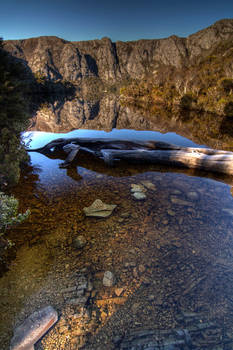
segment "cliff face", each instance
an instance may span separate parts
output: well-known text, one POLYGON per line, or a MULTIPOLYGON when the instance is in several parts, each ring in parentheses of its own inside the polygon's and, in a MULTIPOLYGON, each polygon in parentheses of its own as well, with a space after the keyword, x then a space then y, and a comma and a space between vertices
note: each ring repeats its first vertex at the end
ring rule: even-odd
MULTIPOLYGON (((33 73, 51 80, 66 80, 79 84, 87 78, 95 78, 99 79, 103 82, 112 84, 125 79, 141 79, 147 76, 153 77, 158 82, 165 77, 161 75, 161 72, 167 69, 180 71, 185 67, 189 67, 196 60, 204 57, 219 44, 225 41, 233 40, 233 19, 225 19, 217 22, 211 26, 192 35, 186 38, 181 38, 174 36, 165 39, 151 40, 142 40, 131 42, 118 42, 114 43, 108 38, 97 40, 77 42, 69 42, 56 37, 41 37, 22 40, 16 40, 6 41, 4 48, 14 56, 21 59, 30 68, 33 73)), ((233 77, 233 67, 228 67, 227 75, 233 77)))

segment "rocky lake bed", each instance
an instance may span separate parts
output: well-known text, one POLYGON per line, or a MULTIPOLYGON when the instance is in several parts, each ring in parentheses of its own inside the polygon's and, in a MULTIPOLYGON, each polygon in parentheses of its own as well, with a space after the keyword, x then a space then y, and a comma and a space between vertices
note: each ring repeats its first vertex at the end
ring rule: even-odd
POLYGON ((141 167, 139 174, 132 164, 117 169, 108 170, 108 176, 100 170, 83 172, 81 181, 59 174, 64 184, 54 176, 41 183, 31 174, 26 172, 15 192, 18 198, 22 198, 22 208, 30 207, 32 213, 28 221, 22 224, 12 232, 12 238, 18 246, 16 257, 0 280, 1 288, 1 330, 0 341, 3 349, 7 349, 15 327, 36 311, 50 304, 58 313, 58 321, 36 345, 34 349, 133 349, 133 344, 140 344, 142 337, 136 332, 144 330, 146 341, 139 349, 154 341, 166 344, 169 338, 175 345, 179 336, 174 334, 174 329, 185 329, 191 325, 190 332, 193 344, 202 344, 202 349, 214 349, 213 341, 223 350, 226 343, 233 344, 232 313, 232 299, 231 294, 233 279, 232 241, 233 237, 232 216, 233 201, 229 185, 209 179, 195 176, 190 169, 187 174, 167 172, 151 167, 141 167), (117 205, 108 217, 87 217, 83 208, 90 206, 97 198, 104 203, 117 205), (186 312, 193 315, 186 325, 186 312), (135 198, 135 193, 143 194, 144 198, 135 198), (208 325, 200 330, 203 323, 208 325), (158 329, 162 332, 158 338, 158 329))

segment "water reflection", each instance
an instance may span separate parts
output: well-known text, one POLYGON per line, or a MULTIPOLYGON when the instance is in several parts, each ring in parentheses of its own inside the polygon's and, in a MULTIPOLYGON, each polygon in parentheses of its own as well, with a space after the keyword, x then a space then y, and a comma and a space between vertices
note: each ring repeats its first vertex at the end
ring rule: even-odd
POLYGON ((77 129, 86 129, 112 131, 114 129, 152 130, 165 134, 172 132, 183 136, 198 144, 204 144, 210 147, 221 149, 233 150, 233 137, 231 121, 224 117, 218 116, 208 113, 199 113, 195 111, 173 111, 172 113, 162 110, 151 109, 150 111, 133 107, 122 106, 116 96, 112 95, 106 95, 99 101, 87 101, 80 98, 65 101, 61 106, 55 106, 51 103, 46 105, 40 110, 36 114, 33 119, 32 131, 43 131, 57 133, 62 133, 77 129))

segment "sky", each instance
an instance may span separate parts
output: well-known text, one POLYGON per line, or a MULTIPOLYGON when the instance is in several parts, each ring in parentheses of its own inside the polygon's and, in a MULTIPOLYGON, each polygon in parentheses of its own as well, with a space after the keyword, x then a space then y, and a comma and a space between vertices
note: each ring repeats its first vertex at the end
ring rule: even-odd
POLYGON ((4 40, 15 39, 22 39, 39 36, 50 35, 57 36, 66 40, 75 41, 98 39, 105 37, 109 37, 113 41, 126 41, 142 39, 162 38, 174 35, 185 37, 207 27, 217 21, 224 18, 233 18, 233 0, 198 0, 194 1, 186 0, 139 0, 117 0, 113 1, 109 0, 1 0, 0 5, 0 35, 4 40))

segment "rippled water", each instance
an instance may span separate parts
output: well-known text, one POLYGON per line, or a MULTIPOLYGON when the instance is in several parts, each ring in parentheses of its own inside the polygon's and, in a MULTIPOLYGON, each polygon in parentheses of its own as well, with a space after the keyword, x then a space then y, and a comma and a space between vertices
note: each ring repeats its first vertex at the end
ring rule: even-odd
MULTIPOLYGON (((2 349, 7 349, 13 326, 39 307, 51 304, 58 310, 61 317, 65 318, 67 307, 66 302, 60 292, 64 286, 72 284, 74 272, 86 268, 94 285, 94 291, 89 300, 90 320, 81 336, 73 331, 78 328, 77 321, 72 315, 67 318, 67 331, 63 332, 61 322, 56 325, 53 332, 48 334, 37 349, 74 349, 79 348, 77 344, 86 344, 86 333, 94 337, 112 337, 110 329, 118 327, 120 333, 126 329, 145 327, 160 329, 170 329, 178 326, 177 316, 182 311, 201 313, 208 322, 216 322, 220 336, 214 340, 220 349, 225 349, 221 338, 223 334, 233 344, 232 308, 233 298, 233 198, 231 194, 232 177, 220 176, 194 170, 183 170, 153 165, 130 165, 124 162, 112 168, 88 155, 79 155, 73 166, 67 169, 59 169, 60 159, 49 159, 40 153, 30 153, 31 165, 24 170, 19 184, 14 190, 14 194, 20 201, 20 210, 31 209, 31 216, 26 222, 10 232, 10 237, 17 247, 16 257, 12 262, 7 273, 0 279, 1 308, 0 321, 2 349), (123 288, 122 300, 120 304, 113 302, 104 306, 99 302, 107 296, 111 298, 114 290, 106 291, 101 283, 102 273, 107 270, 114 271, 116 278, 116 287, 123 288), (83 208, 91 205, 97 197, 106 203, 118 205, 111 216, 104 219, 85 217, 83 208), (142 184, 149 181, 151 188, 145 188, 146 199, 141 201, 134 199, 131 190, 131 184, 142 184), (73 243, 76 235, 83 235, 88 243, 81 252, 76 249, 73 243)), ((78 130, 65 135, 37 132, 25 135, 32 139, 29 147, 38 147, 56 137, 85 137, 94 136, 136 139, 154 139, 187 146, 196 146, 192 141, 173 133, 162 134, 158 132, 145 131, 113 130, 110 134, 103 131, 78 130)), ((213 349, 209 338, 203 344, 203 349, 213 349)), ((110 340, 106 338, 106 349, 111 349, 110 340)))

